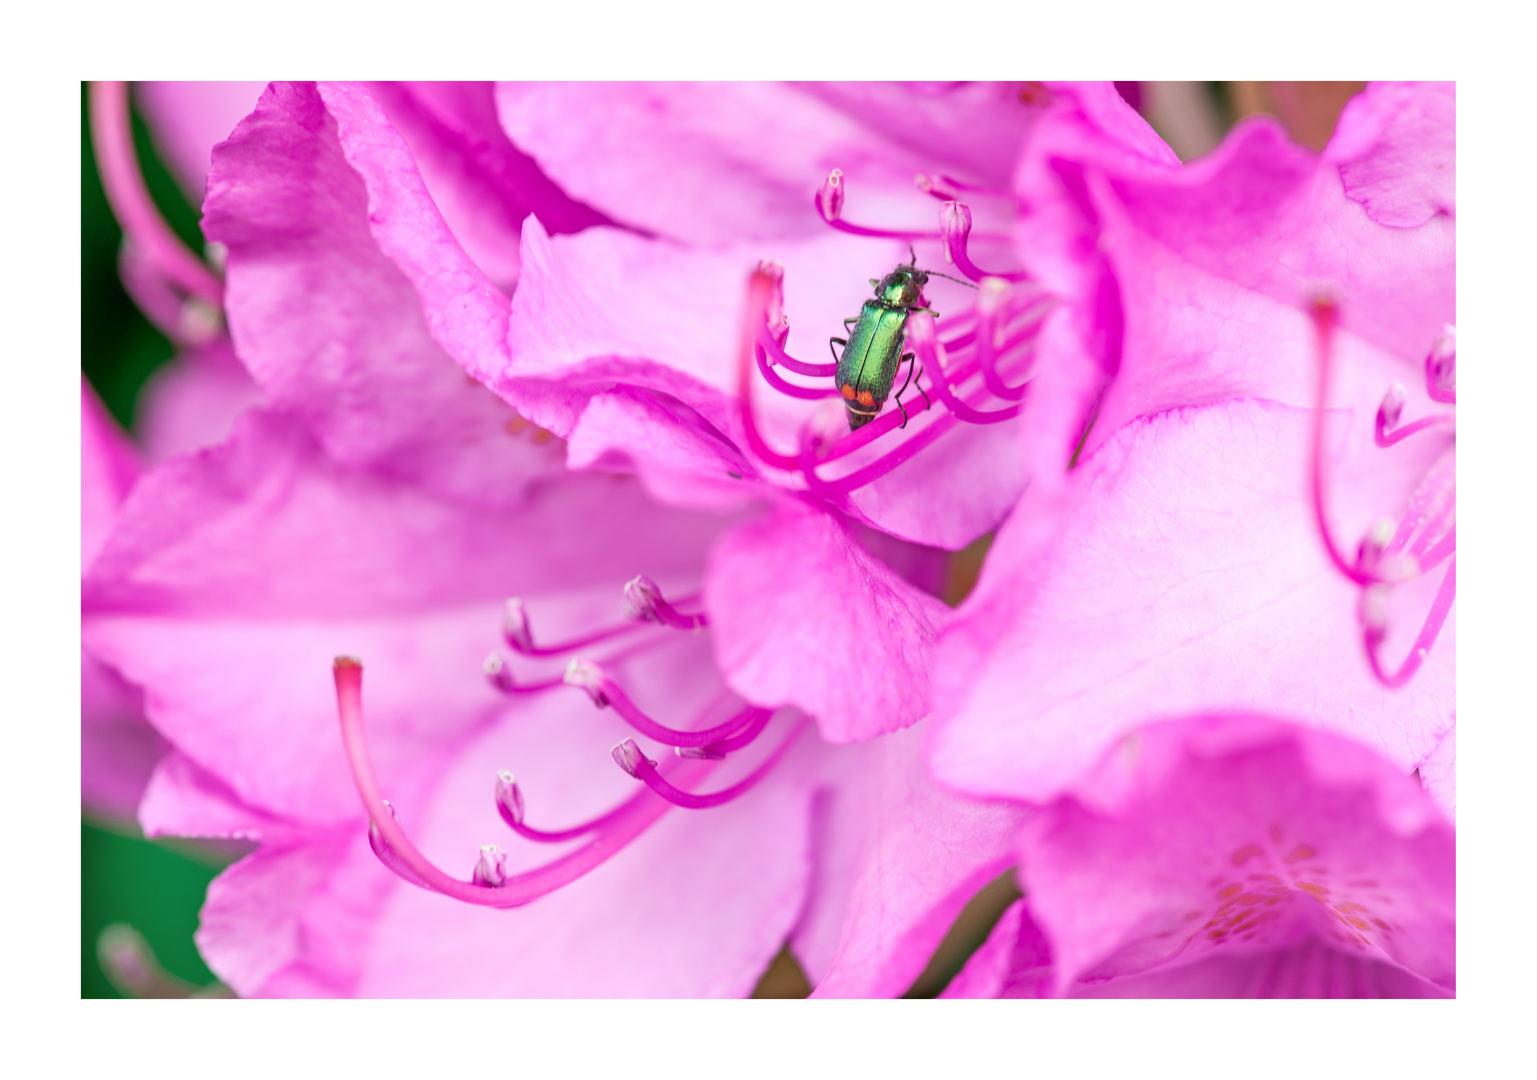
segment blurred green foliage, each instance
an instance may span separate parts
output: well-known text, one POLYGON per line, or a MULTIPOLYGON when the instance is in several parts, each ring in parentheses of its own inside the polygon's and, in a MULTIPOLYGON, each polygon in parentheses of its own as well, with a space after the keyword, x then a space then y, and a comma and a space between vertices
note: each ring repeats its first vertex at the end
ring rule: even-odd
MULTIPOLYGON (((214 856, 192 856, 131 834, 131 829, 104 828, 83 819, 81 830, 81 997, 118 997, 97 960, 97 939, 104 926, 123 921, 140 930, 168 971, 195 984, 209 984, 214 978, 197 953, 192 937, 207 886, 223 861, 214 856)), ((90 138, 86 91, 82 83, 82 231, 82 370, 115 418, 127 428, 132 424, 137 398, 147 378, 173 355, 173 345, 139 313, 118 279, 117 257, 122 235, 100 184, 90 138)), ((196 250, 203 250, 196 213, 153 148, 142 120, 135 113, 133 134, 150 192, 173 229, 196 250)))

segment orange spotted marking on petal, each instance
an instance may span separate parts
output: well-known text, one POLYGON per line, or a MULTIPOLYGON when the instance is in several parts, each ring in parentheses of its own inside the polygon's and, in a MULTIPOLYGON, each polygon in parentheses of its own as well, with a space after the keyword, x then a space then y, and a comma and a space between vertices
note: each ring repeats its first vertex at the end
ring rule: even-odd
POLYGON ((1226 900, 1242 891, 1242 885, 1235 883, 1223 887, 1216 895, 1218 899, 1226 900))
POLYGON ((1240 866, 1253 857, 1259 856, 1263 854, 1263 850, 1258 844, 1250 844, 1233 853, 1231 859, 1234 864, 1240 866))
POLYGON ((1314 857, 1316 853, 1315 849, 1306 844, 1300 844, 1284 857, 1284 861, 1288 863, 1293 863, 1314 857))

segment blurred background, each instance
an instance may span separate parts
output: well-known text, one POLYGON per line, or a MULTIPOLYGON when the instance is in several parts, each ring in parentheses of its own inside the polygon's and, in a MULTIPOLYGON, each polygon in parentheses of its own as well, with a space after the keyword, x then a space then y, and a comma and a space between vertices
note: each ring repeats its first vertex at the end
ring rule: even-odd
MULTIPOLYGON (((133 824, 81 813, 81 997, 208 995, 225 992, 200 958, 192 939, 208 882, 241 853, 238 848, 144 839, 133 824)), ((104 195, 91 142, 85 85, 81 89, 81 365, 84 374, 116 421, 135 436, 136 407, 146 380, 175 355, 174 345, 137 310, 119 280, 117 265, 122 234, 104 195)), ((1366 84, 1359 82, 1160 82, 1117 82, 1121 91, 1186 163, 1212 151, 1235 122, 1259 112, 1275 116, 1298 143, 1318 151, 1327 143, 1343 105, 1366 84)), ((1008 873, 982 890, 963 912, 909 996, 932 996, 942 990, 1019 892, 1008 873)), ((136 105, 133 110, 133 136, 149 192, 169 225, 195 251, 203 250, 198 211, 169 172, 136 105)), ((784 951, 765 974, 755 997, 802 997, 810 988, 790 953, 784 951)), ((974 581, 987 547, 985 540, 957 554, 946 599, 957 604, 974 581)))

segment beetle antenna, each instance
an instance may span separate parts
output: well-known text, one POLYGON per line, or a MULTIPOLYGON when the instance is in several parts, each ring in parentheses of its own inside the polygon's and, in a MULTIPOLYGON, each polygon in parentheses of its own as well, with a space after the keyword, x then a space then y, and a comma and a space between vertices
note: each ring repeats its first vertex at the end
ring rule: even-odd
POLYGON ((934 271, 929 270, 925 270, 924 273, 929 276, 936 276, 950 280, 970 288, 977 289, 976 285, 970 282, 948 275, 934 271))
POLYGON ((910 242, 909 248, 910 258, 910 262, 908 265, 916 269, 916 257, 914 249, 910 242))

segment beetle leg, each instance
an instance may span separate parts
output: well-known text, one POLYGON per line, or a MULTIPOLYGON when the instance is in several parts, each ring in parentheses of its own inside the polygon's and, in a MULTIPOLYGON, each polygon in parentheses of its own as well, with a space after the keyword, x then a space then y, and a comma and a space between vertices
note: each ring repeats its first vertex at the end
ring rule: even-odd
POLYGON ((830 337, 829 342, 829 347, 835 361, 841 362, 841 358, 832 348, 834 344, 842 345, 846 348, 847 344, 847 340, 834 337, 830 337))
POLYGON ((843 320, 846 330, 846 332, 850 332, 852 328, 850 324, 857 323, 859 316, 850 317, 843 320))
POLYGON ((913 308, 909 310, 912 312, 923 312, 931 314, 937 321, 940 317, 939 313, 930 308, 925 307, 921 308, 913 308))
MULTIPOLYGON (((901 396, 913 378, 915 362, 915 354, 907 353, 900 358, 899 363, 908 362, 908 371, 907 378, 895 396, 896 403, 904 418, 899 428, 905 428, 908 418, 908 414, 901 401, 901 396)), ((926 393, 924 400, 928 401, 926 393)), ((919 385, 920 393, 923 390, 919 385)))

